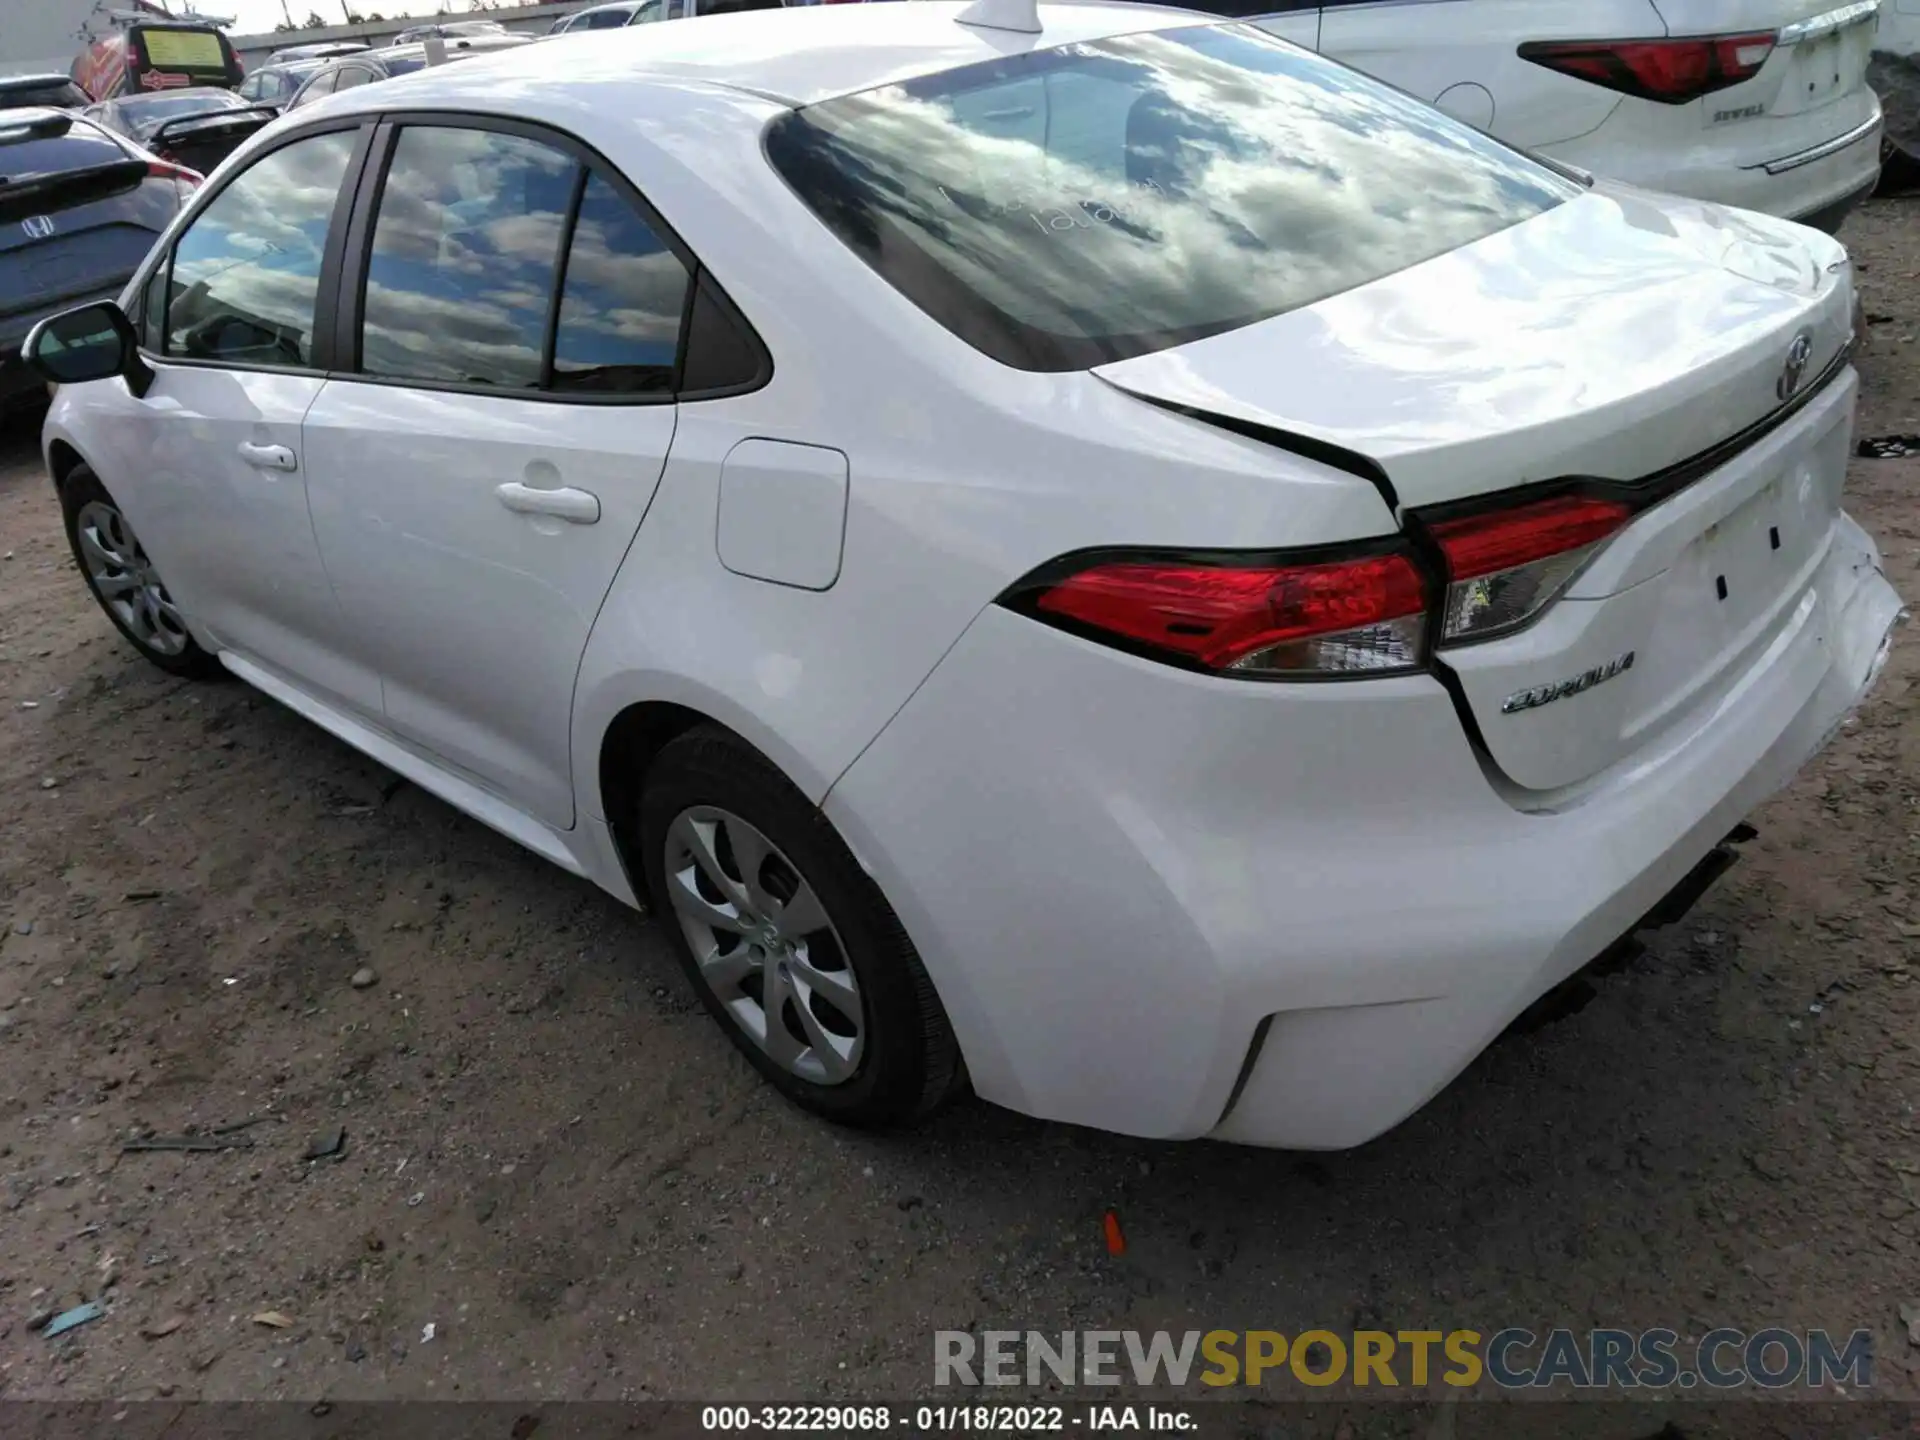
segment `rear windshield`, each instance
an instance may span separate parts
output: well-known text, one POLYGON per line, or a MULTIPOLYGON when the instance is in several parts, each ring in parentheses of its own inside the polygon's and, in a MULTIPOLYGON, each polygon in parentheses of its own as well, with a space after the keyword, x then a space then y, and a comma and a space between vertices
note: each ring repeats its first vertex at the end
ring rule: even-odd
POLYGON ((129 97, 117 102, 123 119, 142 137, 149 135, 165 123, 183 116, 244 107, 246 102, 230 92, 197 90, 190 93, 129 97))
POLYGON ((65 79, 49 79, 43 82, 17 82, 0 85, 0 109, 18 108, 27 106, 82 107, 90 103, 90 98, 77 84, 65 79))
POLYGON ((1145 33, 1013 56, 817 104, 780 118, 766 136, 769 159, 811 209, 885 279, 960 337, 1002 362, 1029 370, 1074 370, 1140 355, 1252 323, 1386 276, 1529 219, 1579 192, 1577 185, 1399 92, 1246 26, 1224 24, 1145 33))
POLYGON ((129 153, 104 132, 83 121, 74 122, 63 133, 52 135, 37 132, 24 126, 10 125, 4 115, 0 115, 0 190, 13 184, 49 175, 97 167, 127 160, 129 153))
POLYGON ((217 31, 198 29, 174 29, 144 26, 137 31, 140 46, 150 66, 157 69, 202 73, 209 72, 223 73, 228 69, 229 59, 226 41, 217 31))

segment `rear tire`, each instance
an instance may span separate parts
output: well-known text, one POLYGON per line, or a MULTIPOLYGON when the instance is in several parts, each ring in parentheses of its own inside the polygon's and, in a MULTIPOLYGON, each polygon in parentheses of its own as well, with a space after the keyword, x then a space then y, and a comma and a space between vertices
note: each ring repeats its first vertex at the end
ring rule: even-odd
POLYGON ((109 620, 146 660, 169 673, 186 678, 213 678, 225 673, 217 658, 198 645, 124 513, 88 465, 77 463, 59 485, 65 530, 74 559, 89 589, 109 620))
POLYGON ((676 738, 660 751, 644 784, 637 817, 644 871, 656 910, 702 1002, 757 1070, 790 1100, 830 1120, 861 1127, 899 1126, 931 1115, 965 1086, 958 1047, 929 977, 893 910, 826 819, 768 760, 728 731, 704 725, 676 738))

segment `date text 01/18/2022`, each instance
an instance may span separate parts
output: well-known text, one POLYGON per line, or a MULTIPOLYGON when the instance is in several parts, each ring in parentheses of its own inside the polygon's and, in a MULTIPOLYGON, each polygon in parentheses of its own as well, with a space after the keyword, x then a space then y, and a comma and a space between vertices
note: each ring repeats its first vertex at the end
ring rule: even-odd
POLYGON ((727 1432, 847 1432, 988 1433, 1021 1434, 1055 1432, 1100 1433, 1126 1431, 1190 1432, 1199 1428, 1189 1410, 1155 1405, 1116 1404, 1083 1406, 954 1404, 912 1405, 844 1405, 706 1406, 701 1411, 702 1430, 727 1432))

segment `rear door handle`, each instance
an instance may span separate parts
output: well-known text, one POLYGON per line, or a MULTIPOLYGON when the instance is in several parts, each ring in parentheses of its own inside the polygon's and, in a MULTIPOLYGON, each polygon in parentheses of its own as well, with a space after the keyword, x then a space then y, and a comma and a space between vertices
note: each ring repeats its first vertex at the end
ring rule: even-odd
POLYGON ((291 448, 282 445, 242 442, 238 447, 241 457, 250 465, 256 468, 288 472, 297 471, 297 459, 291 448))
POLYGON ((594 524, 600 517, 600 503, 593 493, 570 487, 545 489, 528 486, 517 482, 509 482, 497 486, 496 495, 504 506, 517 513, 553 516, 575 524, 594 524))

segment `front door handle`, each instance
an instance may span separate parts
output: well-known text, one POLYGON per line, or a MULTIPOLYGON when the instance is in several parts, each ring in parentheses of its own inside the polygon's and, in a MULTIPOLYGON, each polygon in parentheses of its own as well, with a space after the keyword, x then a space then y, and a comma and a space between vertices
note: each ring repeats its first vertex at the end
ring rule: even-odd
POLYGON ((554 516, 575 524, 594 524, 600 517, 600 503, 593 493, 570 487, 547 489, 532 487, 516 482, 509 482, 497 486, 496 494, 502 504, 516 513, 554 516))
POLYGON ((238 447, 240 455, 247 463, 255 468, 291 472, 297 470, 297 459, 292 449, 284 445, 243 442, 238 447))

